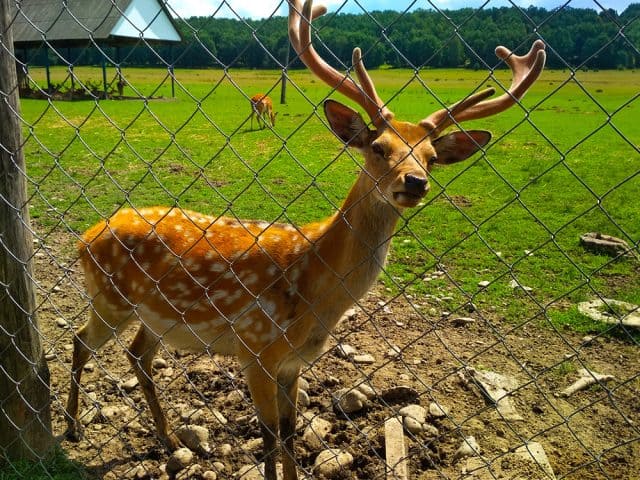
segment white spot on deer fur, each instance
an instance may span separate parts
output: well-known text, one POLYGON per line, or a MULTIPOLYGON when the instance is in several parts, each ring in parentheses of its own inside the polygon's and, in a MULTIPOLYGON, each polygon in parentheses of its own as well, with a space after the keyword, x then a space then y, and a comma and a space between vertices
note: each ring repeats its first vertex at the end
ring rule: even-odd
POLYGON ((210 306, 204 301, 202 301, 198 303, 192 308, 196 311, 205 312, 209 310, 210 308, 210 306))
POLYGON ((183 261, 183 265, 185 269, 190 270, 198 270, 200 266, 199 262, 197 259, 193 258, 188 258, 183 261))
POLYGON ((228 306, 232 304, 242 296, 243 292, 239 289, 236 289, 233 294, 227 295, 224 299, 224 304, 228 306))
POLYGON ((252 332, 253 331, 247 329, 243 329, 242 332, 242 336, 244 339, 254 343, 258 343, 258 336, 252 332))
POLYGON ((257 302, 259 306, 268 317, 276 322, 276 311, 277 307, 275 302, 268 300, 264 298, 257 298, 257 302))
POLYGON ((244 285, 249 286, 253 285, 257 283, 259 279, 259 276, 254 272, 249 272, 249 274, 247 275, 242 275, 241 278, 240 278, 244 285))
POLYGON ((211 264, 209 270, 214 273, 220 273, 224 271, 227 267, 227 265, 222 263, 216 262, 211 264))
MULTIPOLYGON (((137 282, 138 281, 132 280, 130 286, 132 291, 134 291, 134 292, 138 290, 139 286, 137 282)), ((123 272, 119 272, 118 275, 121 273, 123 272)))
POLYGON ((183 226, 179 224, 175 224, 174 226, 174 230, 179 233, 183 231, 184 230, 183 226))
POLYGON ((292 283, 297 283, 298 279, 299 280, 301 273, 301 269, 299 266, 292 269, 290 275, 290 279, 292 283))
POLYGON ((275 265, 270 265, 267 269, 266 271, 267 275, 271 277, 275 276, 278 270, 278 267, 275 265))
POLYGON ((286 224, 283 226, 284 230, 291 232, 297 232, 297 229, 291 225, 290 224, 286 224))
POLYGON ((208 294, 207 296, 210 302, 215 302, 219 300, 229 296, 229 292, 226 290, 219 290, 221 291, 217 291, 212 294, 208 294))
POLYGON ((175 291, 182 292, 186 290, 187 290, 187 286, 185 283, 181 282, 178 282, 169 287, 169 288, 171 291, 175 291))
POLYGON ((149 272, 151 268, 151 264, 149 262, 145 262, 140 265, 141 269, 146 273, 148 273, 149 272))
POLYGON ((168 212, 167 216, 172 217, 176 216, 177 212, 177 210, 176 209, 172 209, 168 212))
POLYGON ((176 299, 172 301, 172 302, 174 306, 184 311, 188 309, 193 306, 193 301, 189 299, 176 299))
POLYGON ((268 322, 266 332, 259 336, 259 341, 263 343, 269 343, 276 339, 279 334, 281 330, 274 322, 268 322))
POLYGON ((210 250, 206 252, 204 256, 206 260, 212 260, 217 257, 213 250, 210 250))

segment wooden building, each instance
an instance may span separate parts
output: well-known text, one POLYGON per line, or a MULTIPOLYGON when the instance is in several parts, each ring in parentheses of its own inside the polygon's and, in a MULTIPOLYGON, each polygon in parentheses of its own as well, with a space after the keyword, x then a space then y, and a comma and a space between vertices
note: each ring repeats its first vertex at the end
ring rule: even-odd
MULTIPOLYGON (((62 57, 61 50, 75 47, 96 48, 107 46, 118 48, 143 42, 151 44, 166 43, 175 43, 183 41, 164 0, 21 0, 18 10, 12 1, 11 13, 15 52, 19 58, 17 63, 19 78, 26 78, 29 62, 29 52, 41 48, 55 51, 57 55, 62 57)), ((107 91, 106 64, 109 59, 103 56, 103 79, 105 96, 107 91)), ((120 76, 120 61, 117 54, 111 61, 116 67, 120 76)), ((50 92, 51 84, 48 60, 45 66, 47 70, 47 84, 50 92)))

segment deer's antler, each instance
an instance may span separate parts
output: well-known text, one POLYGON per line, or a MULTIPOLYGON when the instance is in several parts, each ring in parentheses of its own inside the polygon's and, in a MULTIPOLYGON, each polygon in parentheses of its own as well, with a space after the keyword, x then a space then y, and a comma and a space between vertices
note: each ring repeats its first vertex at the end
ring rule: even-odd
POLYGON ((367 113, 376 127, 380 127, 393 118, 393 114, 385 105, 378 95, 373 82, 364 65, 360 48, 354 48, 352 59, 353 64, 360 83, 358 85, 351 77, 342 74, 325 62, 319 55, 311 43, 311 21, 326 13, 326 7, 319 5, 313 6, 313 0, 306 0, 302 7, 301 0, 289 0, 289 33, 290 41, 302 62, 319 78, 327 84, 360 105, 367 113))
POLYGON ((485 100, 495 92, 492 88, 474 94, 450 107, 436 111, 419 123, 430 131, 440 132, 454 123, 491 116, 501 112, 512 106, 523 97, 526 92, 537 79, 542 71, 546 60, 545 44, 540 40, 536 40, 527 54, 523 56, 514 55, 510 50, 502 46, 496 47, 496 55, 507 63, 513 72, 513 77, 511 85, 507 92, 495 99, 485 100))

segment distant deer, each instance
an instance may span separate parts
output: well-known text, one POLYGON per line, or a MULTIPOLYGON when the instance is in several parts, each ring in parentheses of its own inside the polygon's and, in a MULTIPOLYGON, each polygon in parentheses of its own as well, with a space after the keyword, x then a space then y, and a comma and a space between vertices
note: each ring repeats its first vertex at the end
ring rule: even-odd
POLYGON ((268 122, 274 128, 277 113, 274 113, 272 99, 264 93, 259 93, 250 98, 251 108, 251 129, 253 129, 253 119, 256 115, 258 125, 262 130, 268 122))
POLYGON ((83 366, 101 346, 133 321, 141 325, 127 353, 147 400, 161 440, 171 451, 180 445, 175 435, 169 431, 153 385, 151 363, 162 341, 177 347, 236 355, 257 410, 264 442, 265 479, 275 480, 278 435, 283 449, 284 480, 297 479, 294 444, 298 379, 301 367, 314 361, 323 350, 327 338, 345 311, 370 289, 384 264, 395 227, 404 209, 417 206, 429 190, 428 173, 434 164, 453 164, 469 157, 490 142, 490 132, 471 130, 441 134, 444 129, 456 123, 497 114, 516 104, 538 77, 545 63, 544 43, 536 41, 527 55, 518 57, 502 46, 495 51, 513 70, 513 80, 508 92, 493 100, 486 100, 495 90, 482 91, 429 115, 417 124, 398 121, 380 98, 363 64, 358 47, 352 53, 359 84, 327 65, 311 46, 310 21, 326 12, 325 7, 290 0, 289 33, 292 45, 305 65, 332 89, 336 89, 359 104, 371 118, 373 131, 359 113, 333 100, 324 101, 324 111, 331 129, 345 144, 362 152, 364 166, 339 210, 327 219, 298 227, 286 224, 246 221, 166 207, 123 210, 85 232, 78 247, 92 309, 88 323, 78 330, 74 343, 71 385, 67 408, 69 438, 79 438, 78 393, 83 366))

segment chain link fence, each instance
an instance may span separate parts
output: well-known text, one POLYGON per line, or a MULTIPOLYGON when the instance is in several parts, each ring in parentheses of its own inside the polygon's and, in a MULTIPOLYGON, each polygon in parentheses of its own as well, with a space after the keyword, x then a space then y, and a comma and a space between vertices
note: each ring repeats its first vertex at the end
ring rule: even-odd
MULTIPOLYGON (((572 9, 571 1, 552 9, 496 8, 489 2, 456 14, 440 2, 405 2, 393 13, 376 12, 365 2, 344 2, 314 26, 313 37, 320 52, 341 70, 349 69, 348 52, 363 40, 364 62, 382 67, 371 72, 381 94, 401 119, 415 121, 487 85, 506 90, 511 79, 503 64, 485 54, 485 41, 524 51, 538 37, 546 43, 550 66, 526 97, 506 114, 473 124, 493 131, 493 142, 467 162, 432 171, 432 191, 419 206, 401 213, 388 260, 375 286, 349 310, 329 338, 326 351, 302 368, 295 455, 300 471, 312 478, 526 478, 635 479, 640 468, 638 328, 640 212, 639 88, 638 73, 626 64, 609 71, 592 66, 604 58, 626 63, 639 58, 640 11, 622 16, 595 1, 596 41, 581 58, 564 58, 566 38, 548 30, 572 9), (404 25, 438 18, 427 40, 411 37, 404 25), (519 20, 521 27, 488 23, 501 12, 519 20), (464 69, 435 69, 457 54, 464 69), (472 26, 480 20, 487 25, 482 35, 472 26), (372 33, 360 38, 353 27, 372 33)), ((319 221, 339 208, 364 160, 336 140, 322 114, 323 100, 341 96, 311 76, 288 47, 284 1, 263 21, 244 20, 233 2, 222 2, 202 17, 181 17, 179 3, 109 1, 93 2, 10 2, 9 17, 15 32, 32 30, 32 37, 15 38, 15 59, 22 99, 21 110, 14 112, 22 127, 33 250, 38 335, 51 373, 51 425, 76 476, 91 478, 256 478, 263 462, 261 431, 240 364, 233 358, 211 352, 191 353, 161 343, 153 365, 153 381, 171 428, 195 454, 169 455, 159 442, 147 403, 126 355, 135 331, 112 332, 112 340, 84 365, 79 418, 85 433, 77 443, 63 437, 75 330, 85 322, 95 302, 86 292, 76 246, 86 228, 126 207, 149 216, 157 204, 200 213, 216 222, 259 218, 255 243, 268 227, 319 221), (251 96, 270 95, 276 119, 254 124, 251 96), (104 27, 135 32, 125 41, 104 27), (222 32, 233 27, 232 46, 222 32)), ((54 478, 55 463, 44 458, 38 463, 46 478, 54 478)), ((4 470, 20 478, 23 466, 9 461, 4 470)), ((2 56, 13 51, 0 31, 2 56)), ((148 258, 149 267, 165 260, 148 258)))

